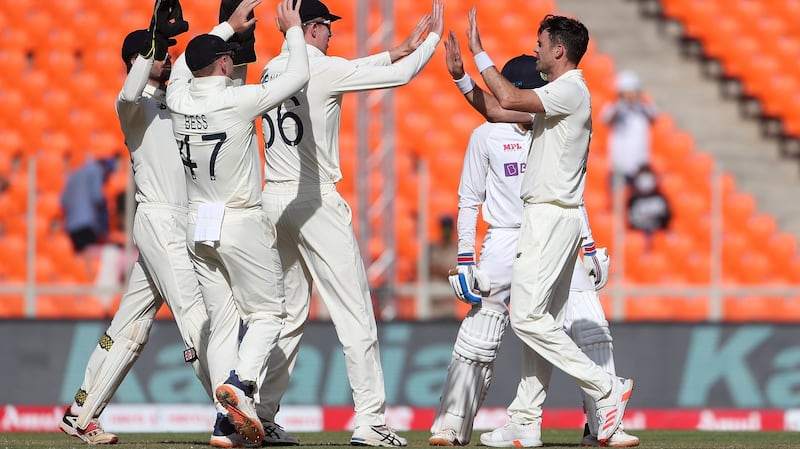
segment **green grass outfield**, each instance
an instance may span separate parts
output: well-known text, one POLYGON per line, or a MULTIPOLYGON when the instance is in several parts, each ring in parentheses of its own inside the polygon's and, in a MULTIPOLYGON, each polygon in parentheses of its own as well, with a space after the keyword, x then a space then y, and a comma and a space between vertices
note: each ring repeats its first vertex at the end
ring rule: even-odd
MULTIPOLYGON (((641 438, 642 443, 640 447, 650 449, 695 448, 752 448, 779 449, 800 448, 800 432, 732 432, 664 431, 653 430, 632 432, 641 438)), ((209 433, 138 433, 136 434, 120 434, 120 443, 112 447, 116 449, 141 448, 170 449, 185 449, 208 448, 209 433)), ((58 433, 9 433, 0 435, 0 449, 12 449, 27 448, 50 449, 88 448, 77 439, 58 433)), ((338 446, 348 446, 350 432, 317 432, 313 433, 296 433, 303 448, 328 448, 338 446)), ((571 448, 580 447, 580 430, 545 430, 543 435, 544 447, 551 448, 571 448)), ((428 431, 415 431, 400 433, 409 439, 409 448, 427 448, 428 431)), ((477 441, 479 433, 473 439, 477 441)))

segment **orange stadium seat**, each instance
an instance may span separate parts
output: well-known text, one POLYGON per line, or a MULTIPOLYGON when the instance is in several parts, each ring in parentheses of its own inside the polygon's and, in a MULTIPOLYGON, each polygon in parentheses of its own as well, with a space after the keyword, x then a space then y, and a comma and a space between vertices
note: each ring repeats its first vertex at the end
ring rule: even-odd
MULTIPOLYGON (((25 314, 25 299, 22 293, 17 294, 11 293, 2 293, 0 296, 0 318, 5 319, 22 318, 25 314)), ((2 284, 6 287, 24 287, 24 282, 9 282, 5 279, 2 284)))

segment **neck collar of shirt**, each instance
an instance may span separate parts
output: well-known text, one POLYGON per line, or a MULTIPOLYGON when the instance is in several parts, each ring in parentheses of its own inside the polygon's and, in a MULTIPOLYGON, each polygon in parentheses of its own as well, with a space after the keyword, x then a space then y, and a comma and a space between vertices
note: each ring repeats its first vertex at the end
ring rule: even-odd
POLYGON ((195 89, 209 90, 218 89, 223 89, 233 85, 233 80, 227 76, 221 75, 216 76, 210 76, 195 78, 191 81, 195 89))

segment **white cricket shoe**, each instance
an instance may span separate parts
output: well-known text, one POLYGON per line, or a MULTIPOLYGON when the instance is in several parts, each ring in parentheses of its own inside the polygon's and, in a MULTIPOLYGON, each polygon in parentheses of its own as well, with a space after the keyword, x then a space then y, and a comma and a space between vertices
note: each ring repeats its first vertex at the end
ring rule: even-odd
POLYGON ((82 430, 77 425, 77 416, 71 414, 69 406, 59 424, 59 428, 66 434, 78 438, 84 442, 91 445, 110 444, 116 444, 118 441, 118 436, 114 434, 105 431, 97 418, 92 419, 88 427, 82 430))
POLYGON ((460 446, 465 445, 458 440, 455 430, 451 429, 442 429, 437 432, 433 433, 429 440, 429 446, 460 446))
POLYGON ((264 439, 261 446, 295 446, 299 445, 299 441, 297 437, 288 432, 281 426, 271 421, 265 420, 261 420, 261 423, 264 430, 264 439))
POLYGON ((539 447, 543 445, 541 438, 541 431, 539 423, 519 424, 510 422, 500 428, 496 429, 491 432, 481 434, 480 440, 483 445, 494 447, 539 447))
POLYGON ((236 432, 248 442, 260 444, 264 439, 264 430, 259 419, 255 408, 254 399, 246 394, 241 383, 236 375, 232 372, 231 377, 224 383, 216 388, 215 395, 220 404, 223 405, 228 412, 228 418, 236 429, 236 432))
POLYGON ((596 402, 596 410, 598 426, 598 432, 597 439, 601 445, 606 445, 607 441, 614 435, 622 421, 627 403, 632 393, 634 383, 632 379, 617 378, 615 375, 611 393, 605 398, 596 402))
POLYGON ((397 435, 394 430, 385 425, 380 426, 360 426, 356 427, 350 441, 350 445, 359 446, 394 447, 402 447, 407 446, 407 440, 397 435))

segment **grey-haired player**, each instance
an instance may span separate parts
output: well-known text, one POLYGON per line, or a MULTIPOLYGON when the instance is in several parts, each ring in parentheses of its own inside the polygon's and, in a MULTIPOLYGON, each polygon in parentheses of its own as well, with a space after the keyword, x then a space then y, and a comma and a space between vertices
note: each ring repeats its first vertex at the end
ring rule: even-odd
MULTIPOLYGON (((224 348, 236 357, 228 367, 231 375, 221 384, 215 384, 215 396, 226 409, 230 420, 238 433, 249 443, 260 444, 264 439, 264 430, 256 415, 253 396, 282 327, 285 315, 284 296, 280 259, 277 253, 275 228, 261 208, 262 185, 260 152, 253 121, 287 99, 308 82, 308 60, 297 5, 292 8, 292 0, 282 0, 278 5, 277 25, 285 33, 289 51, 287 68, 283 75, 266 83, 250 85, 235 85, 234 58, 239 45, 211 34, 202 34, 192 39, 174 65, 166 96, 185 169, 190 210, 187 241, 209 314, 212 338, 217 334, 228 336, 238 333, 238 326, 227 319, 228 314, 237 312, 247 327, 238 347, 232 345, 224 348)), ((243 0, 240 6, 252 10, 261 0, 243 0)), ((253 16, 248 25, 257 21, 253 16)))
POLYGON ((186 30, 189 26, 182 19, 179 2, 163 0, 155 3, 154 16, 150 29, 134 31, 124 39, 121 56, 128 69, 128 74, 116 102, 116 110, 131 157, 138 206, 134 217, 133 238, 139 250, 139 256, 132 270, 126 290, 120 302, 119 308, 89 359, 81 386, 59 425, 62 431, 89 444, 115 444, 118 440, 117 436, 102 430, 98 418, 141 352, 148 339, 154 316, 165 300, 172 312, 185 345, 184 359, 191 364, 210 398, 211 390, 206 354, 208 339, 208 318, 185 243, 187 205, 186 184, 182 177, 183 170, 173 135, 164 96, 165 84, 170 74, 171 62, 167 49, 172 37, 186 30), (169 26, 163 26, 169 18, 174 20, 169 26))
MULTIPOLYGON (((271 363, 260 394, 259 415, 262 420, 272 423, 287 385, 308 314, 312 282, 316 284, 321 298, 329 311, 343 349, 355 407, 354 430, 350 443, 356 445, 385 446, 405 446, 408 442, 386 426, 385 411, 386 402, 376 325, 366 274, 352 226, 350 207, 336 190, 336 183, 342 179, 339 158, 339 127, 342 97, 345 93, 390 88, 406 84, 427 64, 439 42, 443 27, 443 6, 434 0, 432 14, 423 18, 405 43, 389 51, 355 60, 326 56, 332 29, 338 19, 320 0, 305 0, 300 8, 311 73, 308 85, 277 108, 265 115, 263 122, 266 155, 265 184, 263 195, 264 210, 278 228, 278 247, 283 265, 287 302, 286 324, 278 344, 278 364, 271 363)), ((286 71, 288 55, 286 45, 281 53, 266 65, 262 78, 268 87, 286 71)))
MULTIPOLYGON (((531 136, 531 123, 492 123, 486 122, 475 129, 470 138, 464 160, 459 188, 458 241, 458 255, 461 272, 470 269, 487 284, 484 289, 490 291, 484 298, 461 286, 458 270, 449 277, 459 298, 474 306, 463 321, 457 335, 452 358, 429 443, 435 446, 455 446, 468 444, 471 439, 474 418, 486 395, 492 379, 493 365, 508 323, 508 305, 510 296, 512 265, 518 240, 523 204, 519 195, 522 177, 525 172, 531 136), (476 268, 474 257, 475 231, 479 207, 489 227, 481 249, 480 263, 476 268)), ((578 260, 573 271, 564 327, 583 352, 607 371, 614 372, 611 335, 596 290, 605 285, 608 259, 603 248, 596 253, 587 218, 583 230, 585 260, 591 269, 587 271, 582 261, 578 260), (595 267, 593 254, 599 263, 595 267)), ((536 57, 522 54, 508 61, 500 73, 519 89, 533 89, 545 85, 536 68, 536 57)), ((609 446, 638 446, 638 438, 628 435, 621 428, 608 442, 609 446)), ((596 445, 596 417, 587 412, 587 431, 581 444, 596 445)), ((463 68, 453 67, 455 79, 463 76, 463 68)), ((536 440, 523 442, 530 446, 542 444, 536 440)), ((542 404, 537 405, 540 414, 542 404)))

